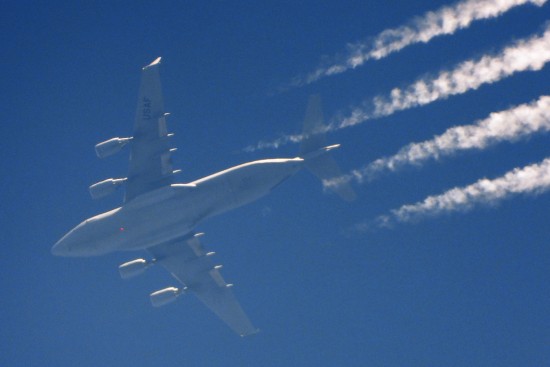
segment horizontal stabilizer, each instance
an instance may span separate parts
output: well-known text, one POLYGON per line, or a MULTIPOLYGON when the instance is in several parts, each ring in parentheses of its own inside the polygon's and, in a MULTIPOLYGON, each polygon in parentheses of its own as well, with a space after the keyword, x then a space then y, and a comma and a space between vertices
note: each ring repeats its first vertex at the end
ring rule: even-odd
POLYGON ((300 158, 302 158, 307 161, 308 160, 315 158, 328 152, 331 150, 336 149, 340 147, 340 144, 334 144, 336 145, 327 146, 305 154, 300 158))
MULTIPOLYGON (((305 165, 307 169, 322 181, 340 177, 342 174, 338 164, 332 156, 328 154, 317 155, 316 157, 305 161, 305 165)), ((349 183, 338 184, 329 188, 344 200, 347 201, 353 201, 358 197, 349 183)))
MULTIPOLYGON (((339 147, 339 144, 326 146, 326 139, 323 130, 323 116, 321 106, 321 101, 319 95, 315 95, 310 97, 306 114, 302 136, 303 138, 300 151, 300 157, 305 160, 305 167, 313 174, 321 180, 329 180, 341 176, 341 171, 337 163, 334 159, 328 152, 339 147)), ((356 199, 356 194, 349 183, 344 183, 330 188, 345 201, 352 201, 356 199)))
POLYGON ((144 67, 143 68, 144 71, 145 69, 159 65, 161 61, 161 57, 159 57, 156 59, 150 64, 144 67))

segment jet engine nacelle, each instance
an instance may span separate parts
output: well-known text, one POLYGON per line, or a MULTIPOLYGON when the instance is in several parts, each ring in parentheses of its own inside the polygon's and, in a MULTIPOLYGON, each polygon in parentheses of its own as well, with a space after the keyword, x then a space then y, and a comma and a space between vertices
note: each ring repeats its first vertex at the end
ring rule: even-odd
POLYGON ((167 287, 167 288, 154 292, 150 294, 150 298, 151 302, 154 307, 160 307, 172 302, 182 293, 182 290, 175 287, 167 287))
POLYGON ((100 143, 95 145, 95 149, 96 153, 99 158, 104 158, 112 155, 120 151, 132 138, 122 138, 116 137, 109 140, 100 143))
POLYGON ((93 199, 98 199, 109 195, 113 193, 119 186, 123 184, 126 179, 125 178, 115 179, 111 178, 94 184, 89 187, 89 191, 93 199))
POLYGON ((153 263, 141 258, 137 259, 124 263, 119 266, 119 270, 120 276, 124 279, 128 279, 136 276, 141 274, 148 268, 153 265, 153 263))

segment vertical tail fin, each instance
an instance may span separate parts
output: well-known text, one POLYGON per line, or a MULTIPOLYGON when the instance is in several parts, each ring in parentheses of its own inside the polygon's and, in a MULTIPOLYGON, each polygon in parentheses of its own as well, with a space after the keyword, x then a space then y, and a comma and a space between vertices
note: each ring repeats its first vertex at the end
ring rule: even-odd
MULTIPOLYGON (((341 171, 337 163, 334 159, 328 152, 331 150, 339 147, 339 145, 326 146, 326 139, 325 134, 322 130, 323 126, 323 117, 321 105, 321 100, 319 95, 314 95, 310 97, 306 113, 302 135, 303 137, 300 150, 300 157, 304 159, 306 168, 313 174, 321 180, 327 180, 341 176, 341 171)), ((356 195, 354 191, 348 183, 341 184, 330 188, 345 201, 352 201, 356 199, 356 195)))

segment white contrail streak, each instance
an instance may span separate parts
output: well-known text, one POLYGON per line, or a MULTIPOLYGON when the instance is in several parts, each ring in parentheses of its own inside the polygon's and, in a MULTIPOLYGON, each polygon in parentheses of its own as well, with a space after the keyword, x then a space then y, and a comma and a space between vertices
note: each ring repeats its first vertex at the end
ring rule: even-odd
MULTIPOLYGON (((550 158, 546 158, 541 163, 515 169, 498 178, 491 180, 484 178, 471 185, 460 188, 454 188, 440 195, 428 197, 423 201, 410 205, 406 205, 391 211, 389 215, 380 216, 374 221, 378 227, 389 227, 394 224, 415 221, 431 216, 436 216, 444 213, 469 210, 479 204, 493 204, 518 194, 540 194, 550 189, 550 158)), ((365 230, 371 227, 366 223, 355 226, 357 230, 365 230)))
MULTIPOLYGON (((485 55, 478 59, 468 60, 457 65, 453 69, 442 71, 436 76, 422 78, 404 88, 394 88, 387 96, 377 96, 371 100, 364 102, 362 107, 355 108, 348 117, 335 119, 323 128, 322 132, 334 131, 360 124, 371 119, 389 116, 396 112, 424 105, 478 88, 482 85, 494 83, 519 72, 528 70, 535 71, 542 69, 546 63, 550 61, 550 24, 547 24, 543 32, 525 39, 519 40, 505 48, 495 55, 485 55)), ((286 135, 272 141, 261 141, 254 146, 250 146, 244 149, 248 151, 269 148, 273 149, 289 143, 299 143, 303 138, 300 134, 286 135)))
POLYGON ((350 116, 336 123, 332 129, 339 129, 359 124, 371 118, 387 116, 399 111, 428 104, 437 100, 445 99, 453 95, 463 94, 468 91, 477 89, 482 85, 497 82, 518 72, 529 70, 536 71, 542 69, 550 59, 550 24, 548 24, 542 34, 518 41, 504 49, 496 55, 486 55, 476 60, 470 60, 460 63, 453 70, 440 72, 437 76, 420 79, 404 89, 396 88, 392 90, 389 96, 376 96, 372 102, 372 111, 368 111, 362 108, 356 108, 350 116))
POLYGON ((457 30, 467 28, 474 21, 497 17, 515 7, 529 3, 539 6, 544 5, 547 0, 464 0, 449 6, 445 6, 435 11, 430 11, 421 16, 414 19, 407 24, 393 29, 389 29, 366 41, 347 45, 346 55, 338 61, 318 68, 313 72, 304 77, 297 77, 291 82, 291 86, 301 86, 309 84, 327 76, 339 74, 362 65, 369 59, 379 60, 410 45, 418 43, 426 43, 437 36, 454 34, 457 30))
POLYGON ((459 151, 473 149, 483 149, 503 141, 514 141, 536 133, 550 131, 550 96, 541 96, 538 100, 503 111, 492 113, 486 118, 471 125, 458 126, 450 128, 442 134, 424 142, 410 144, 400 149, 395 155, 378 159, 367 165, 348 174, 323 182, 325 187, 336 186, 354 180, 359 183, 372 180, 385 171, 394 171, 409 165, 419 165, 429 160, 451 155, 459 151))

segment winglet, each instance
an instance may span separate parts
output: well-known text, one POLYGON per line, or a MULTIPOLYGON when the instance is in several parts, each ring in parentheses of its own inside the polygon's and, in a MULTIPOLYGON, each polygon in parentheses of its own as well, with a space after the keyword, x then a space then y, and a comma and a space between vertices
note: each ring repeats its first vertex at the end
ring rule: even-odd
POLYGON ((161 61, 161 57, 159 57, 156 59, 150 64, 144 67, 143 70, 146 70, 148 68, 159 65, 161 61))

